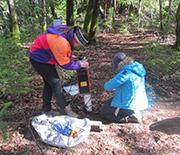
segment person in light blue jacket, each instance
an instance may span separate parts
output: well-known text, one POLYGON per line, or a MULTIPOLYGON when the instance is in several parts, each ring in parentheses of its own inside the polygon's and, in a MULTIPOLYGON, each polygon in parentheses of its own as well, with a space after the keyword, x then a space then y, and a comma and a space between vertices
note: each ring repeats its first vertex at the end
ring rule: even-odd
POLYGON ((146 109, 148 106, 148 101, 145 88, 145 78, 146 72, 142 64, 138 63, 138 62, 133 60, 131 57, 127 57, 124 53, 118 53, 114 56, 113 61, 113 70, 119 70, 119 73, 114 77, 107 82, 105 83, 104 88, 106 91, 110 91, 115 90, 115 94, 113 98, 109 99, 105 104, 100 110, 99 113, 102 118, 115 122, 123 123, 132 122, 137 122, 135 123, 141 122, 141 111, 146 109))

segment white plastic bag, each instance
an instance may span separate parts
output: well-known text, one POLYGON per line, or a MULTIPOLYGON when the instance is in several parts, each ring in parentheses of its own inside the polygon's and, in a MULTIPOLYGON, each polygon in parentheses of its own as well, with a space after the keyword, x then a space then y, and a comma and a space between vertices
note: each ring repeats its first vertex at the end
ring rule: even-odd
POLYGON ((88 137, 91 127, 90 120, 86 118, 82 119, 74 118, 67 116, 61 116, 49 117, 44 114, 33 118, 32 121, 32 125, 42 140, 44 142, 50 145, 64 148, 71 147, 72 147, 80 143, 84 138, 88 137), (78 132, 74 137, 70 137, 59 132, 54 128, 56 124, 61 124, 62 126, 66 124, 68 124, 67 123, 71 125, 71 129, 78 132))

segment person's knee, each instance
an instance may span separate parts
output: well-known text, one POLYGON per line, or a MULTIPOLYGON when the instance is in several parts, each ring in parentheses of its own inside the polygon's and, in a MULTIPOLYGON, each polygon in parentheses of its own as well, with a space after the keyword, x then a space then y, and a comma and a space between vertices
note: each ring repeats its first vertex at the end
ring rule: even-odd
POLYGON ((51 87, 54 88, 61 87, 61 83, 60 79, 56 78, 55 77, 52 81, 51 87))

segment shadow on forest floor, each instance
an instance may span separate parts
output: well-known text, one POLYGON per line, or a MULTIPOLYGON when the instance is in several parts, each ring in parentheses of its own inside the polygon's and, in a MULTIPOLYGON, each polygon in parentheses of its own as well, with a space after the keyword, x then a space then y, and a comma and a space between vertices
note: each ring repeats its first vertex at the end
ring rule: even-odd
POLYGON ((176 117, 174 118, 166 119, 162 121, 160 121, 151 125, 150 126, 150 130, 153 131, 159 131, 165 133, 169 135, 178 134, 180 135, 180 117, 176 117))

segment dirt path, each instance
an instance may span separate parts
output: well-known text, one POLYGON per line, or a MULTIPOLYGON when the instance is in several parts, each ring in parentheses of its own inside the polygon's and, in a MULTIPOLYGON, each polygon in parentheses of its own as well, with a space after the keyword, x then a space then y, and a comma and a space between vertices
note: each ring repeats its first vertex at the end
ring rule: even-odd
MULTIPOLYGON (((125 124, 121 124, 108 122, 99 118, 98 112, 99 108, 103 105, 106 100, 113 96, 114 92, 105 92, 103 89, 103 84, 116 74, 111 71, 111 61, 116 52, 123 52, 137 59, 143 52, 143 47, 147 44, 146 40, 153 40, 157 39, 151 34, 135 34, 135 33, 126 35, 115 33, 105 33, 97 35, 97 43, 92 46, 88 46, 85 50, 80 52, 80 56, 86 56, 90 63, 90 75, 92 91, 93 110, 93 114, 87 114, 83 112, 84 102, 82 96, 70 96, 66 93, 67 100, 72 103, 73 110, 79 114, 83 118, 85 117, 91 120, 101 120, 106 127, 104 131, 100 132, 90 132, 90 135, 82 142, 78 145, 67 149, 63 149, 50 146, 41 142, 37 134, 30 125, 29 117, 32 115, 40 115, 42 102, 41 99, 41 88, 36 88, 34 92, 24 96, 22 96, 21 103, 16 103, 17 107, 22 110, 12 118, 4 118, 4 120, 19 122, 18 126, 6 143, 2 139, 2 133, 1 131, 0 144, 0 154, 16 154, 14 155, 22 154, 35 155, 39 154, 54 155, 101 155, 116 155, 125 154, 132 155, 136 154, 157 155, 163 154, 174 155, 180 154, 180 102, 170 97, 163 97, 148 91, 149 107, 143 114, 143 118, 142 123, 137 124, 133 123, 125 124), (36 138, 37 142, 34 142, 36 138)), ((34 77, 32 81, 37 86, 42 86, 42 79, 33 70, 29 75, 34 77)), ((70 85, 75 83, 76 79, 72 79, 70 85)), ((56 108, 54 103, 52 108, 56 108)), ((8 133, 11 133, 11 127, 8 133)))

